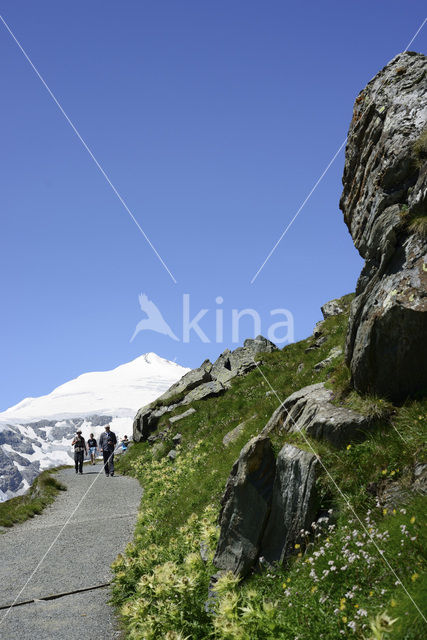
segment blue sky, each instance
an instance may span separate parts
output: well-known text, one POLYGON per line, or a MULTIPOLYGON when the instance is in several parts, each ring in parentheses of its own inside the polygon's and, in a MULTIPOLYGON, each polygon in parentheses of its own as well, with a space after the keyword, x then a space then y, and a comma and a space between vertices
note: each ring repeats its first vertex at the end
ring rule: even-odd
MULTIPOLYGON (((1 371, 0 410, 28 396, 38 396, 85 371, 109 369, 150 350, 192 368, 208 357, 214 358, 231 343, 231 309, 256 308, 267 331, 270 309, 288 308, 295 320, 295 340, 306 337, 320 316, 320 304, 353 290, 362 265, 338 209, 344 158, 343 151, 252 286, 250 280, 346 136, 355 97, 377 71, 406 46, 424 18, 422 1, 292 2, 279 1, 127 1, 19 2, 1 1, 0 11, 178 281, 174 284, 82 146, 7 31, 0 25, 1 120, 2 126, 1 178, 0 327, 1 371), (204 345, 195 334, 188 344, 147 330, 129 341, 142 314, 137 301, 141 291, 154 301, 175 333, 182 338, 182 295, 189 292, 192 314, 205 307, 210 310, 199 324, 212 341, 204 345), (224 342, 215 343, 215 308, 224 309, 224 342)), ((427 26, 410 49, 425 52, 427 26)), ((248 318, 241 325, 242 340, 253 331, 248 318)))

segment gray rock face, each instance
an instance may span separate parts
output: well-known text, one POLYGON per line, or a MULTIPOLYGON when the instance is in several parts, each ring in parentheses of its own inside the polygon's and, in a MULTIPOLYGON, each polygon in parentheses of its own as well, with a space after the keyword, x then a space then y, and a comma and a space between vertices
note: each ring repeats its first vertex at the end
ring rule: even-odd
POLYGON ((384 478, 379 481, 370 483, 367 488, 368 492, 376 496, 381 507, 391 510, 410 501, 416 495, 427 495, 427 463, 416 463, 412 469, 406 468, 402 471, 406 474, 412 476, 410 483, 399 480, 393 480, 390 478, 384 478))
POLYGON ((238 439, 242 433, 244 429, 246 424, 251 420, 257 418, 257 413, 250 418, 248 420, 244 421, 236 426, 235 428, 230 431, 224 436, 222 441, 224 446, 227 447, 238 439))
POLYGON ((342 354, 342 349, 337 346, 332 348, 328 355, 325 359, 314 365, 313 370, 318 371, 327 366, 336 358, 342 354))
POLYGON ((193 408, 190 408, 182 413, 172 417, 169 420, 170 423, 173 424, 180 421, 181 420, 186 418, 195 413, 197 411, 193 408))
POLYGON ((215 397, 220 395, 226 390, 222 383, 217 380, 213 380, 203 384, 193 389, 186 395, 181 404, 186 405, 192 402, 204 399, 211 397, 215 397))
POLYGON ((225 350, 214 363, 211 372, 212 378, 219 381, 224 384, 236 376, 245 374, 257 365, 253 358, 260 353, 269 353, 278 349, 272 342, 260 335, 253 339, 245 339, 243 347, 238 347, 233 351, 225 350))
POLYGON ((335 299, 326 303, 321 307, 321 311, 323 315, 324 319, 333 316, 338 315, 344 312, 345 310, 344 306, 341 303, 340 299, 335 299))
POLYGON ((246 443, 233 467, 225 489, 220 516, 221 533, 214 559, 214 565, 219 569, 233 572, 236 576, 245 577, 258 559, 268 563, 283 562, 291 553, 295 545, 301 538, 300 529, 309 530, 311 523, 315 520, 319 505, 316 483, 318 464, 316 457, 291 445, 285 445, 280 452, 276 462, 270 441, 267 437, 259 436, 246 443))
MULTIPOLYGON (((245 340, 243 348, 250 352, 253 356, 259 353, 270 353, 278 350, 275 344, 261 335, 259 335, 254 339, 249 338, 245 340)), ((235 350, 238 351, 239 349, 235 350)))
POLYGON ((261 434, 267 436, 274 428, 288 432, 303 431, 317 440, 326 440, 337 448, 342 448, 351 442, 362 441, 373 427, 372 421, 368 418, 349 409, 335 406, 331 402, 332 392, 324 387, 324 383, 319 383, 302 388, 290 396, 277 408, 264 428, 261 434))
POLYGON ((257 437, 249 441, 242 450, 239 458, 233 466, 221 504, 220 522, 221 530, 220 537, 214 559, 214 564, 218 569, 231 570, 236 575, 245 576, 251 568, 258 557, 261 540, 270 510, 275 472, 275 457, 269 438, 257 437))
POLYGON ((160 419, 164 414, 169 412, 179 405, 163 406, 157 407, 152 403, 141 408, 136 415, 133 424, 133 439, 137 442, 148 439, 151 433, 155 430, 160 419))
POLYGON ((319 464, 315 456, 296 447, 288 444, 281 449, 276 462, 276 474, 274 484, 271 511, 261 544, 261 554, 268 563, 278 562, 283 563, 286 558, 290 556, 296 543, 302 540, 301 529, 309 530, 319 508, 319 500, 316 488, 316 478, 319 464))
MULTIPOLYGON (((187 373, 176 383, 154 402, 141 408, 136 415, 133 425, 133 437, 136 442, 148 439, 151 432, 155 430, 161 417, 179 406, 191 404, 192 402, 217 396, 225 392, 231 380, 237 376, 244 375, 257 366, 254 357, 260 353, 274 351, 278 349, 273 343, 262 336, 258 336, 254 339, 246 339, 243 346, 231 351, 227 349, 217 359, 213 365, 208 359, 198 368, 187 373)), ((174 417, 170 421, 175 421, 181 417, 174 417)))
MULTIPOLYGON (((0 466, 1 470, 0 485, 0 490, 5 497, 12 497, 14 493, 18 492, 22 485, 24 477, 23 473, 14 465, 14 460, 11 454, 7 454, 0 448, 0 466)), ((27 478, 30 484, 34 480, 38 473, 38 468, 33 470, 32 477, 27 478)))
POLYGON ((355 245, 366 262, 356 288, 356 297, 352 303, 346 347, 346 355, 355 389, 360 392, 377 393, 398 402, 427 388, 427 293, 427 237, 411 229, 407 221, 413 216, 427 215, 427 170, 425 157, 415 161, 413 147, 427 123, 427 88, 426 83, 427 59, 424 55, 408 52, 396 56, 366 87, 357 97, 349 132, 340 206, 355 245))
POLYGON ((427 495, 427 463, 417 463, 414 467, 412 488, 416 493, 423 495, 427 495))
POLYGON ((172 441, 175 446, 179 445, 181 443, 182 439, 182 434, 179 433, 174 436, 173 435, 172 441))
POLYGON ((190 371, 183 376, 178 382, 174 384, 152 404, 156 404, 160 401, 164 404, 174 404, 173 399, 183 393, 187 393, 202 384, 209 382, 213 379, 211 375, 212 364, 209 360, 205 360, 199 368, 190 371))

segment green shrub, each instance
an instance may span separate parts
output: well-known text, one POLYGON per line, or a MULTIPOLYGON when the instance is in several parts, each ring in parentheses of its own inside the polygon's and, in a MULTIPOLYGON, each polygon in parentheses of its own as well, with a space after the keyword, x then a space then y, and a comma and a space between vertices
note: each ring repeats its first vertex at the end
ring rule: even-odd
POLYGON ((35 515, 40 514, 47 505, 53 502, 59 491, 66 491, 66 486, 61 483, 52 475, 57 470, 46 470, 37 477, 28 492, 24 495, 13 498, 4 502, 0 503, 0 526, 9 527, 13 526, 13 524, 22 522, 35 515))

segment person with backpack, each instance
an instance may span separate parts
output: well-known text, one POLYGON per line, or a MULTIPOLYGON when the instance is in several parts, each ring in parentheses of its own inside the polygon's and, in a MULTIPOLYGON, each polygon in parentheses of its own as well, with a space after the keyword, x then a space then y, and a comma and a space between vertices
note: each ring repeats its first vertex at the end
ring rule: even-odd
POLYGON ((127 449, 129 445, 129 441, 130 442, 127 436, 128 435, 124 435, 124 436, 121 442, 122 450, 123 453, 126 452, 127 449))
POLYGON ((110 475, 114 477, 114 456, 115 446, 117 443, 117 439, 115 434, 110 429, 110 424, 105 425, 105 431, 101 435, 99 439, 99 448, 102 453, 104 462, 104 470, 107 477, 110 475))
POLYGON ((83 474, 83 464, 85 452, 87 455, 87 446, 85 440, 82 435, 82 430, 77 430, 74 438, 72 442, 74 449, 75 473, 83 474))
POLYGON ((95 438, 93 433, 91 433, 87 443, 89 450, 91 462, 92 466, 96 464, 96 460, 97 442, 95 438))

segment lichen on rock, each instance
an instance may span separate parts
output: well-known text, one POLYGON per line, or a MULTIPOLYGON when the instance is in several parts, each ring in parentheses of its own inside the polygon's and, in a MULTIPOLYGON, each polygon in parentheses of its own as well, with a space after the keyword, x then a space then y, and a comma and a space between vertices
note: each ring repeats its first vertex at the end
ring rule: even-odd
POLYGON ((406 52, 397 56, 371 80, 356 100, 348 137, 340 207, 354 243, 365 263, 357 285, 356 296, 352 304, 346 346, 346 359, 351 371, 354 388, 360 392, 377 393, 398 402, 427 389, 427 368, 425 355, 427 348, 427 237, 407 222, 413 218, 427 215, 427 159, 421 154, 415 157, 414 147, 424 132, 427 121, 427 87, 426 82, 427 58, 421 54, 406 52))

